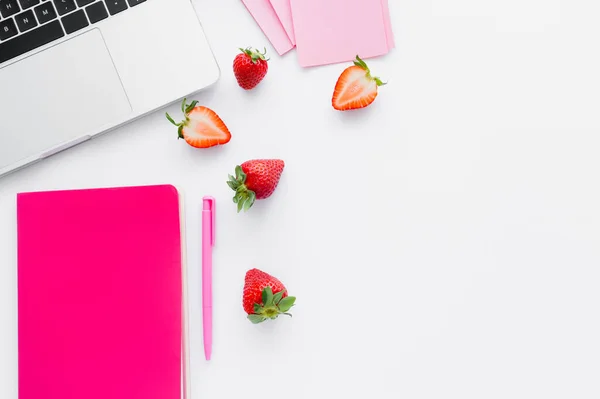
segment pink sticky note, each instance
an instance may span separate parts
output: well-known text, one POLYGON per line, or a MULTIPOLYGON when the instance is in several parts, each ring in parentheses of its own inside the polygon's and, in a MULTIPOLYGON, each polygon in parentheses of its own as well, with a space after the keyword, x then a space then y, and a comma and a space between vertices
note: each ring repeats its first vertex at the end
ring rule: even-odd
MULTIPOLYGON (((292 44, 295 45, 296 42, 295 37, 290 0, 270 0, 270 2, 277 15, 287 34, 292 44)), ((386 1, 388 0, 381 0, 386 1)))
POLYGON ((280 56, 290 51, 294 47, 275 11, 268 0, 242 0, 242 1, 275 49, 280 56))
POLYGON ((291 6, 299 61, 301 66, 305 67, 351 61, 358 55, 362 58, 367 58, 384 55, 389 51, 387 32, 384 21, 384 8, 381 0, 291 0, 291 6))
POLYGON ((388 0, 381 0, 384 19, 384 23, 388 45, 388 47, 390 50, 395 47, 395 41, 393 32, 391 24, 391 20, 389 8, 388 0))

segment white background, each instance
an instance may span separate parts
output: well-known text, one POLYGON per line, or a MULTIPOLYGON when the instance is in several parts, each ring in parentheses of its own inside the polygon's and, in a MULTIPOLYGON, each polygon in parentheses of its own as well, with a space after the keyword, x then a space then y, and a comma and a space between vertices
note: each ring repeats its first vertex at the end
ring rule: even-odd
MULTIPOLYGON (((600 191, 598 181, 600 166, 600 61, 598 50, 600 3, 591 1, 391 0, 390 5, 398 47, 388 55, 368 62, 373 72, 389 82, 370 109, 342 115, 330 107, 331 92, 344 64, 301 70, 293 53, 278 57, 239 0, 196 0, 195 4, 224 75, 216 86, 194 98, 218 112, 234 134, 231 143, 221 148, 200 151, 186 146, 160 112, 0 180, 0 398, 17 399, 16 260, 15 194, 20 191, 168 183, 184 189, 187 206, 193 398, 364 398, 600 398, 600 289, 600 191), (200 296, 199 251, 200 198, 209 193, 218 199, 218 227, 214 279, 215 333, 213 362, 203 361, 200 296), (293 318, 255 326, 246 321, 241 305, 244 273, 254 266, 278 276, 298 298, 293 318), (225 180, 236 164, 257 157, 282 157, 287 165, 275 196, 258 204, 247 214, 236 214, 225 180), (239 46, 266 46, 271 56, 268 78, 251 93, 238 88, 230 67, 239 46)), ((180 64, 181 73, 200 73, 185 68, 185 54, 169 54, 164 61, 180 64)), ((167 109, 178 116, 177 104, 167 109)))

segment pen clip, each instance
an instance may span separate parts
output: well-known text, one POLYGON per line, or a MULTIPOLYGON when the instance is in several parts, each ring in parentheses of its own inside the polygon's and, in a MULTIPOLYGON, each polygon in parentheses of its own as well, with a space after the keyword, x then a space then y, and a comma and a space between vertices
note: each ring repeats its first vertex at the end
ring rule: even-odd
POLYGON ((211 245, 214 246, 215 244, 215 239, 216 235, 215 231, 216 227, 215 221, 216 217, 216 211, 215 206, 216 208, 216 202, 214 198, 211 198, 211 245))
POLYGON ((203 209, 211 211, 210 224, 210 240, 211 246, 215 246, 215 238, 216 236, 215 231, 216 223, 215 225, 216 215, 216 202, 214 198, 209 196, 203 197, 204 204, 203 209))

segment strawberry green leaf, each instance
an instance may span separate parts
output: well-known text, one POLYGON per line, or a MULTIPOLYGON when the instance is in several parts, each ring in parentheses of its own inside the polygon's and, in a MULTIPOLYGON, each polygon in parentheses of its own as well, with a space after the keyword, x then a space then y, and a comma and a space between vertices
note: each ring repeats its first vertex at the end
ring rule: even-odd
POLYGON ((182 124, 180 124, 176 123, 171 116, 167 113, 165 114, 167 119, 174 125, 178 127, 182 124))
POLYGON ((265 59, 266 51, 267 53, 266 47, 264 47, 263 53, 257 52, 259 53, 261 57, 259 57, 263 60, 268 61, 271 59, 265 59))
POLYGON ((363 69, 369 73, 369 69, 366 63, 357 55, 356 58, 355 62, 354 60, 354 65, 355 65, 363 69))
POLYGON ((373 78, 377 85, 378 86, 383 86, 387 84, 387 82, 382 82, 380 78, 376 77, 374 78, 373 78))
POLYGON ((242 184, 245 183, 247 175, 246 177, 246 175, 243 171, 241 167, 239 165, 235 167, 236 180, 242 184))
POLYGON ((252 63, 256 64, 259 60, 268 61, 265 57, 266 53, 266 48, 265 48, 263 53, 255 49, 254 50, 250 47, 249 47, 245 49, 240 48, 241 51, 251 59, 252 63))
POLYGON ((281 300, 283 295, 285 292, 285 290, 281 290, 283 291, 280 291, 274 295, 273 302, 275 305, 279 304, 281 300))
POLYGON ((258 324, 266 320, 266 318, 262 316, 254 314, 250 314, 249 316, 248 314, 248 319, 254 324, 258 324))
POLYGON ((194 100, 193 102, 188 105, 184 112, 186 116, 195 108, 198 103, 198 101, 194 100))
POLYGON ((185 97, 182 102, 181 109, 182 113, 186 114, 185 113, 185 111, 187 100, 185 97))
POLYGON ((183 125, 181 125, 180 127, 179 125, 178 132, 178 138, 184 138, 183 131, 183 125))
POLYGON ((253 309, 255 314, 256 312, 257 314, 261 312, 262 310, 262 308, 260 304, 256 304, 255 302, 253 309))
POLYGON ((282 299, 279 303, 279 308, 280 312, 284 313, 288 311, 294 305, 296 298, 291 296, 282 299))
POLYGON ((247 192, 249 193, 244 205, 244 211, 246 211, 250 209, 253 205, 255 201, 256 196, 254 192, 252 191, 247 192))
POLYGON ((235 167, 235 176, 229 176, 228 186, 235 191, 233 202, 238 204, 238 214, 242 209, 245 211, 249 210, 253 205, 256 200, 256 193, 248 188, 245 184, 247 177, 247 175, 239 165, 235 167))
POLYGON ((263 289, 262 294, 262 299, 263 305, 264 307, 268 307, 273 305, 273 300, 274 296, 273 295, 272 289, 269 285, 263 289))

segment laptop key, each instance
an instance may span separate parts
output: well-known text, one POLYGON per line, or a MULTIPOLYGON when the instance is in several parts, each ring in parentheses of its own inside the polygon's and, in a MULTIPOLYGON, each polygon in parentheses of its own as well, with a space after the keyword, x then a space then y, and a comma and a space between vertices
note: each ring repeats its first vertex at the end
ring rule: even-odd
POLYGON ((0 42, 0 63, 4 62, 58 39, 65 35, 63 30, 59 21, 56 20, 41 26, 26 33, 4 42, 0 42))
POLYGON ((40 0, 19 0, 21 7, 24 10, 32 7, 40 3, 40 0))
POLYGON ((92 24, 96 23, 108 17, 108 13, 102 1, 97 2, 91 5, 86 8, 86 12, 89 19, 92 24))
POLYGON ((18 31, 13 19, 8 19, 0 21, 0 41, 6 40, 18 34, 18 31))
POLYGON ((76 6, 74 0, 54 0, 54 4, 59 15, 61 16, 65 14, 75 10, 76 6))
POLYGON ((111 15, 114 15, 123 11, 127 9, 128 7, 126 1, 127 0, 104 0, 109 11, 111 15))
POLYGON ((11 16, 16 14, 21 11, 20 10, 19 6, 16 0, 0 0, 0 13, 4 19, 11 16))
POLYGON ((51 20, 56 19, 57 15, 51 2, 45 2, 38 6, 34 9, 35 13, 40 24, 43 24, 51 20))
POLYGON ((79 10, 62 18, 62 22, 64 27, 67 34, 69 34, 86 27, 89 25, 88 21, 83 10, 79 10))
POLYGON ((25 32, 37 26, 37 23, 34 14, 32 10, 28 10, 14 17, 20 31, 25 32))
POLYGON ((146 1, 147 0, 128 0, 129 6, 132 7, 133 7, 146 1))
POLYGON ((96 0, 76 0, 77 6, 81 8, 85 6, 94 2, 96 0))

